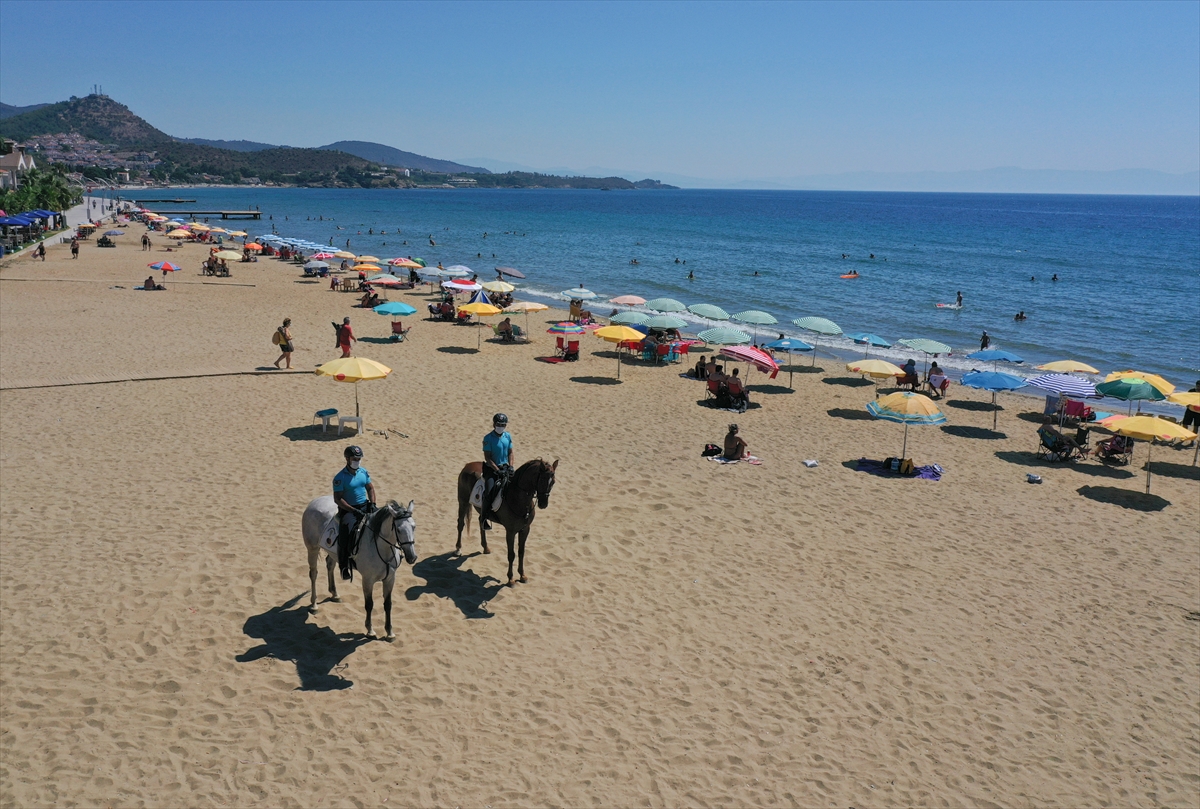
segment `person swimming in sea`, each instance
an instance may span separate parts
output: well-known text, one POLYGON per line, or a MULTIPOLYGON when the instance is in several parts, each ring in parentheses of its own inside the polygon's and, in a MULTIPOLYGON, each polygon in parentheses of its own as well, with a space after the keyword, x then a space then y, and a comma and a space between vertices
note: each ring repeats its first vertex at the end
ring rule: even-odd
POLYGON ((687 278, 690 280, 694 280, 695 277, 693 272, 689 271, 687 278))
POLYGON ((1057 274, 1054 274, 1052 277, 1052 282, 1056 282, 1059 280, 1057 274))
POLYGON ((760 274, 756 269, 753 273, 753 276, 759 276, 760 274))
POLYGON ((1014 320, 1019 322, 1024 321, 1028 318, 1027 317, 1022 309, 1014 318, 1014 320))
POLYGON ((630 264, 633 265, 638 265, 640 262, 636 259, 631 259, 630 264))

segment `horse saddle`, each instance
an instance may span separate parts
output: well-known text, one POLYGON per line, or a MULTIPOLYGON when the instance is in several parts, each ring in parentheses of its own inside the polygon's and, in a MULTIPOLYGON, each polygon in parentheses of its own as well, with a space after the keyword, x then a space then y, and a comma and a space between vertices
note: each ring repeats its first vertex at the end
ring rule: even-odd
MULTIPOLYGON (((477 509, 482 509, 483 497, 485 482, 481 477, 477 482, 472 490, 470 497, 470 504, 477 509)), ((491 509, 493 513, 500 509, 504 486, 497 486, 491 509)))

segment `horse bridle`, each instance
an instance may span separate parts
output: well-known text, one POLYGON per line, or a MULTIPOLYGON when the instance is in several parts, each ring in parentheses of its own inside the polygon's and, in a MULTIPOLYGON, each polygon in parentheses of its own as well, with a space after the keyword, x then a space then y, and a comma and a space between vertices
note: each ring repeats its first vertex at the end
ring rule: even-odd
MULTIPOLYGON (((393 528, 393 534, 396 540, 396 544, 392 544, 380 533, 368 528, 375 538, 399 553, 403 554, 403 548, 415 545, 415 531, 413 537, 405 541, 401 538, 399 525, 412 517, 412 512, 396 504, 395 509, 390 502, 385 507, 391 515, 393 528)), ((381 554, 376 543, 372 543, 380 560, 389 572, 398 568, 399 564, 393 565, 381 554)))

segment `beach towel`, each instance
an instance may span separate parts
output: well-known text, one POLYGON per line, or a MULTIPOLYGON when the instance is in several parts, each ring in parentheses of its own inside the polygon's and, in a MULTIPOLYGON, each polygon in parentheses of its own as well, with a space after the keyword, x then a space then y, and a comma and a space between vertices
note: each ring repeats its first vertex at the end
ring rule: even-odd
POLYGON ((762 460, 755 456, 751 455, 747 455, 740 459, 728 459, 716 454, 715 456, 709 456, 708 459, 723 465, 735 464, 743 461, 753 465, 762 465, 762 460))
POLYGON ((884 477, 902 477, 923 479, 937 481, 945 471, 937 464, 915 467, 914 474, 906 475, 892 471, 889 465, 884 461, 873 460, 865 458, 860 458, 857 463, 857 471, 884 477))

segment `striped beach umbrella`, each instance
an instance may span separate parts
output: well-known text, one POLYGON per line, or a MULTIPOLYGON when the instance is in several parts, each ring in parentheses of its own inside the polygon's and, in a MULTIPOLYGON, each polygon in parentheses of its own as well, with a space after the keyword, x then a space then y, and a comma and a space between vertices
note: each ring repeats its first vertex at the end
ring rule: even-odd
MULTIPOLYGON (((826 336, 834 336, 842 333, 842 329, 834 322, 825 318, 811 316, 800 318, 793 320, 793 324, 802 329, 826 336)), ((815 365, 816 347, 814 343, 812 365, 815 365)))
POLYGON ((626 311, 618 314, 609 320, 612 324, 627 325, 643 325, 650 319, 650 315, 643 312, 631 311, 626 311))
POLYGON ((557 323, 548 328, 547 332, 553 334, 576 335, 587 333, 584 328, 575 323, 567 321, 557 323))
POLYGON ((913 424, 924 426, 944 424, 947 418, 932 400, 925 395, 906 391, 900 391, 868 403, 866 407, 869 413, 876 418, 904 424, 905 428, 901 457, 906 457, 907 437, 908 426, 913 424))
POLYGON ((184 269, 180 266, 167 261, 163 261, 148 265, 150 268, 158 271, 171 272, 179 271, 184 269))
POLYGON ((674 299, 666 298, 656 298, 645 303, 645 308, 658 312, 673 313, 685 311, 687 308, 684 304, 674 299))
POLYGON ((687 310, 693 314, 707 319, 721 321, 729 320, 730 316, 725 310, 718 306, 702 303, 688 306, 687 310))
POLYGON ((751 341, 751 336, 743 331, 730 327, 716 327, 699 332, 698 337, 708 343, 720 345, 743 345, 751 341))
POLYGON ((686 327, 688 324, 686 320, 673 314, 660 314, 649 318, 642 324, 649 328, 662 330, 669 329, 678 329, 686 327))

